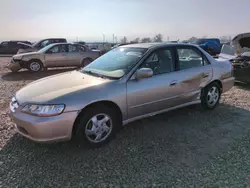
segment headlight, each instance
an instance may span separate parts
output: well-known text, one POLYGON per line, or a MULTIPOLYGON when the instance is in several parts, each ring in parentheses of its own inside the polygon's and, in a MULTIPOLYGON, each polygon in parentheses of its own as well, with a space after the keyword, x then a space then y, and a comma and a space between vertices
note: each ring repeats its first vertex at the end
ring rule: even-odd
POLYGON ((31 104, 27 104, 27 105, 23 107, 22 112, 33 115, 37 116, 46 117, 51 116, 55 116, 61 114, 65 108, 65 105, 62 104, 58 105, 39 105, 31 104))
POLYGON ((21 61, 23 57, 24 56, 22 56, 17 58, 13 57, 14 62, 15 61, 21 61))

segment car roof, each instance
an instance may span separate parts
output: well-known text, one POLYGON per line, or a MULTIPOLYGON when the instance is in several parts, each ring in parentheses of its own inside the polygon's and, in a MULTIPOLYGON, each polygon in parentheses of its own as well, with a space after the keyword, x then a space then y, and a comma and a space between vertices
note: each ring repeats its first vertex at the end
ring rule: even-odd
POLYGON ((193 44, 182 43, 178 43, 164 42, 160 42, 158 43, 144 43, 130 44, 121 46, 121 48, 127 47, 136 48, 145 48, 150 49, 162 47, 180 46, 197 46, 193 44))
POLYGON ((47 45, 49 46, 62 45, 62 44, 69 45, 76 45, 85 46, 85 45, 74 43, 62 42, 60 43, 54 43, 47 45))

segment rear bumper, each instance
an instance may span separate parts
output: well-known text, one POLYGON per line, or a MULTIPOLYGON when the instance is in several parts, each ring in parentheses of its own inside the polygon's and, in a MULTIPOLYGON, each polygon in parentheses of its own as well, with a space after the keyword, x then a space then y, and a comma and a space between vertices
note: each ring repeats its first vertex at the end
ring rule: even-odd
POLYGON ((234 86, 235 78, 233 77, 229 77, 231 78, 223 79, 222 82, 222 86, 223 90, 222 91, 223 93, 228 91, 234 86))

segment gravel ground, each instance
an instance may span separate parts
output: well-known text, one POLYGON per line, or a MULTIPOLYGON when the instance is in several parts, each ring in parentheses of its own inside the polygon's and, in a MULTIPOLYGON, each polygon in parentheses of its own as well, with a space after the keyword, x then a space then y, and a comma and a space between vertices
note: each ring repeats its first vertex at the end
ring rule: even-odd
POLYGON ((0 58, 0 72, 1 76, 0 87, 0 187, 119 187, 154 187, 158 186, 169 187, 245 187, 250 186, 250 150, 249 145, 250 131, 250 87, 246 85, 238 85, 222 96, 221 105, 213 111, 205 111, 198 105, 177 110, 135 122, 128 125, 124 130, 120 132, 114 140, 104 147, 97 149, 89 149, 71 142, 52 144, 40 144, 34 143, 16 134, 13 125, 8 116, 8 103, 11 97, 19 88, 33 80, 68 70, 52 70, 34 75, 28 72, 10 73, 2 67, 8 62, 8 58, 0 58))

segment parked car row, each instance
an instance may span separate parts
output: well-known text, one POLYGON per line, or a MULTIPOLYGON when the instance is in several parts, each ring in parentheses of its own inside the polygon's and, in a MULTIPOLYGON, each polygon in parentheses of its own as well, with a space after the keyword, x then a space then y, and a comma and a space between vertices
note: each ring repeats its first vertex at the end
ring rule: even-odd
MULTIPOLYGON (((79 44, 63 43, 53 43, 46 46, 35 52, 21 53, 13 56, 11 61, 7 67, 13 72, 16 72, 23 68, 27 69, 32 72, 37 72, 52 67, 83 67, 87 65, 95 59, 101 55, 98 51, 93 51, 85 46, 79 44)), ((41 42, 39 46, 42 46, 43 42, 41 42)))
POLYGON ((3 41, 0 45, 0 54, 3 55, 13 55, 19 53, 23 53, 37 51, 46 46, 50 44, 56 43, 67 42, 67 40, 63 38, 47 38, 49 39, 44 39, 37 42, 33 44, 31 42, 27 41, 3 41))
POLYGON ((118 129, 130 122, 143 118, 186 106, 199 103, 206 109, 214 109, 219 103, 221 94, 231 89, 234 85, 233 68, 230 61, 223 59, 215 59, 201 48, 195 45, 174 43, 170 44, 166 43, 153 44, 149 43, 120 46, 106 53, 86 66, 83 61, 88 56, 72 55, 70 53, 82 53, 82 46, 74 44, 64 43, 60 44, 52 44, 36 52, 14 56, 13 61, 18 64, 33 71, 39 70, 43 67, 54 66, 71 63, 76 66, 85 66, 82 69, 68 72, 41 79, 29 84, 18 91, 13 97, 10 103, 11 116, 16 125, 18 133, 29 139, 39 142, 45 142, 69 140, 74 137, 86 142, 95 147, 105 144, 114 137, 118 129), (73 60, 65 61, 65 56, 58 54, 67 54, 66 57, 73 60))

